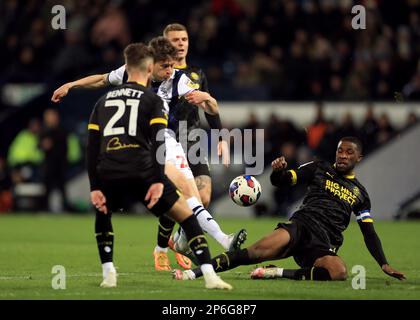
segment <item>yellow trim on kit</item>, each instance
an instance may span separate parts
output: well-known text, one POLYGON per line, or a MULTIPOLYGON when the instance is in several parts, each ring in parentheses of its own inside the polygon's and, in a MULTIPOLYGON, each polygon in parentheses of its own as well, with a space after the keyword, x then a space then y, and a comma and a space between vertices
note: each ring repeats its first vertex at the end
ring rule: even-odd
POLYGON ((201 235, 197 236, 193 238, 188 241, 188 246, 190 246, 191 242, 193 242, 195 240, 200 238, 204 238, 205 240, 205 236, 204 235, 201 235))
MULTIPOLYGON (((105 234, 106 236, 113 235, 115 234, 112 232, 105 232, 105 234)), ((95 236, 98 236, 103 234, 103 232, 98 232, 100 233, 95 233, 95 236)))
POLYGON ((165 238, 169 239, 170 238, 170 234, 166 235, 161 232, 159 232, 159 236, 160 235, 165 238))
POLYGON ((187 68, 187 65, 186 64, 182 64, 184 65, 174 66, 174 69, 183 69, 187 68))
POLYGON ((222 254, 223 255, 226 257, 227 263, 228 268, 230 264, 230 260, 228 256, 224 251, 222 254))
POLYGON ((174 228, 164 228, 159 222, 159 227, 163 229, 165 231, 170 231, 174 228))
POLYGON ((373 219, 369 218, 367 219, 362 220, 362 222, 373 223, 373 219))
POLYGON ((145 87, 146 87, 148 86, 144 83, 140 82, 136 82, 136 83, 145 87))
POLYGON ((297 175, 295 170, 289 170, 289 172, 290 172, 292 176, 292 180, 291 185, 293 185, 291 186, 296 185, 297 181, 297 175))
POLYGON ((88 124, 88 130, 94 130, 99 131, 100 129, 99 125, 95 124, 88 124))
MULTIPOLYGON (((355 178, 355 174, 351 174, 353 175, 345 175, 344 178, 350 179, 354 179, 355 178)), ((333 167, 336 168, 336 163, 335 164, 334 162, 333 167)))
POLYGON ((168 124, 168 120, 164 118, 152 118, 154 119, 150 120, 150 125, 157 124, 163 124, 167 126, 168 124))
POLYGON ((310 273, 310 280, 313 280, 313 272, 315 267, 312 267, 310 273))

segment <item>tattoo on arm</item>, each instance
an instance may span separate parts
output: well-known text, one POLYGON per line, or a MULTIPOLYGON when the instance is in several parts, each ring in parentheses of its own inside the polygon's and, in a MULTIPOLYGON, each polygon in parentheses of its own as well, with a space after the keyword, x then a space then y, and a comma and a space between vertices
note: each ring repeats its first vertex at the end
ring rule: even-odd
POLYGON ((195 180, 198 190, 201 190, 208 186, 210 183, 211 185, 211 178, 209 176, 201 175, 196 177, 195 176, 195 180))

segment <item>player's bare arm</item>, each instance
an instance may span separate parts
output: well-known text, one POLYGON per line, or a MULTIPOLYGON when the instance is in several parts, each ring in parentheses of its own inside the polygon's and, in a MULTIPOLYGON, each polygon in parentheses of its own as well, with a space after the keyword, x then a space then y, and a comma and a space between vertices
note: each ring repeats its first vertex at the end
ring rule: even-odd
POLYGON ((51 98, 51 101, 57 103, 61 101, 68 93, 69 90, 75 88, 98 88, 105 87, 108 83, 107 79, 108 73, 104 74, 99 74, 88 76, 78 80, 71 82, 66 83, 61 86, 55 90, 51 98))
POLYGON ((186 100, 190 103, 196 105, 200 107, 207 113, 212 114, 212 115, 219 114, 219 110, 217 100, 214 98, 207 92, 196 90, 185 95, 186 100))

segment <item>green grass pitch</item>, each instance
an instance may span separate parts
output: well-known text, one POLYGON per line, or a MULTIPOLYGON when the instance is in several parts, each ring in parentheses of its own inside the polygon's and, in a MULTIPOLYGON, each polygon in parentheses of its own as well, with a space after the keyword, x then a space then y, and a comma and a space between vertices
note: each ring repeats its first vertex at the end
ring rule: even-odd
MULTIPOLYGON (((157 219, 152 216, 128 215, 115 214, 113 218, 115 237, 115 248, 114 261, 119 273, 118 287, 113 289, 100 289, 101 269, 93 230, 94 216, 40 215, 7 214, 0 216, 0 299, 137 299, 146 300, 237 299, 241 300, 256 299, 272 300, 279 299, 420 299, 420 242, 418 238, 420 222, 375 222, 376 228, 391 266, 406 274, 407 281, 399 281, 389 277, 382 272, 365 247, 362 236, 356 223, 352 223, 344 234, 345 242, 339 253, 347 263, 349 279, 343 282, 318 282, 285 280, 250 280, 249 273, 255 266, 243 266, 221 274, 223 278, 234 286, 234 290, 229 292, 205 290, 203 280, 179 282, 171 279, 170 273, 154 271, 152 252, 155 244, 157 219), (52 290, 52 268, 55 264, 65 266, 66 276, 66 290, 52 290), (356 290, 352 288, 352 268, 355 264, 366 267, 366 290, 356 290)), ((250 245, 275 227, 278 219, 218 219, 225 232, 233 232, 245 227, 248 231, 248 239, 245 245, 250 245)), ((296 268, 292 259, 273 262, 279 266, 296 268)), ((222 248, 210 239, 212 256, 222 252, 222 248)), ((174 254, 169 252, 172 267, 176 266, 174 254)))

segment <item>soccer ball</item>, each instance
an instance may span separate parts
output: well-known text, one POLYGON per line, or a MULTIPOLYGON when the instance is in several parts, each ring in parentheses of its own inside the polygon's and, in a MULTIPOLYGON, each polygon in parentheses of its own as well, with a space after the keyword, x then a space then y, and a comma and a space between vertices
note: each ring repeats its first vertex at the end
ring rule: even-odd
POLYGON ((229 189, 230 197, 237 205, 242 206, 250 206, 255 204, 258 200, 261 194, 261 186, 257 179, 253 176, 249 175, 241 175, 232 180, 229 189))

